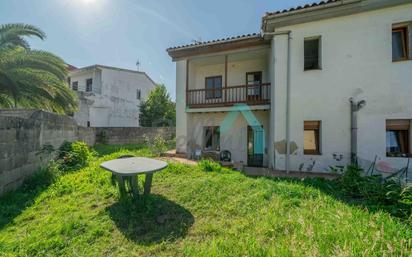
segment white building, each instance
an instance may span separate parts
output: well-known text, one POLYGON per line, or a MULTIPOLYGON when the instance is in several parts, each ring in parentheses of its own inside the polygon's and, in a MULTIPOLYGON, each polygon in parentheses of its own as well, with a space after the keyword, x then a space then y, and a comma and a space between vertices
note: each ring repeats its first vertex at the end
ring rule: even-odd
POLYGON ((404 167, 411 153, 412 87, 412 27, 412 0, 331 0, 266 15, 262 18, 262 33, 169 48, 168 53, 176 63, 177 121, 177 151, 190 155, 198 147, 205 152, 218 153, 223 150, 230 150, 233 161, 245 163, 250 166, 266 166, 279 170, 326 171, 332 166, 342 166, 350 163, 351 156, 357 156, 364 165, 376 158, 394 168, 404 167), (352 115, 350 99, 361 108, 352 115), (251 111, 239 111, 240 107, 251 111), (246 104, 239 107, 238 103, 246 104))
POLYGON ((144 72, 130 70, 98 65, 94 65, 87 67, 73 70, 69 72, 69 83, 72 89, 78 92, 79 100, 79 112, 75 113, 74 117, 80 126, 96 127, 139 127, 139 108, 141 101, 146 99, 149 93, 155 86, 155 82, 144 72))

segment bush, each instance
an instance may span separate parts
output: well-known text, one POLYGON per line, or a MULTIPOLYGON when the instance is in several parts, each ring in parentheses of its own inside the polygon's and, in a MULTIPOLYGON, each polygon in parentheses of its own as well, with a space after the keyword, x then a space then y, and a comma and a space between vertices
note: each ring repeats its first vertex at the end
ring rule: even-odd
POLYGON ((382 176, 362 176, 363 170, 356 166, 348 166, 343 176, 337 180, 338 186, 345 196, 354 199, 360 199, 368 202, 372 205, 385 210, 395 216, 407 219, 412 222, 412 187, 403 187, 401 184, 394 180, 390 180, 382 182, 382 176))
POLYGON ((92 153, 86 143, 81 141, 71 142, 65 141, 59 148, 57 154, 57 160, 60 164, 60 168, 63 170, 72 170, 81 168, 87 165, 91 157, 92 157, 92 153))
POLYGON ((208 172, 216 171, 217 172, 221 171, 221 169, 222 169, 220 164, 216 162, 210 160, 204 159, 200 161, 199 160, 198 167, 202 170, 208 172))
POLYGON ((153 154, 156 156, 160 156, 166 152, 167 150, 168 149, 166 140, 161 136, 159 135, 156 136, 152 142, 145 134, 144 136, 144 140, 146 144, 149 148, 152 154, 153 154))

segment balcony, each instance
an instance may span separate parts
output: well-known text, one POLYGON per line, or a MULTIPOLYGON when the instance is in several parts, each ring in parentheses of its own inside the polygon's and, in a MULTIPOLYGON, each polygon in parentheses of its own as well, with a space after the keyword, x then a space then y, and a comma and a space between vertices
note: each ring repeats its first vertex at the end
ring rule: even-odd
POLYGON ((191 89, 187 90, 186 95, 186 100, 188 108, 197 108, 220 107, 225 107, 240 103, 251 105, 263 105, 270 104, 270 83, 262 83, 260 84, 243 85, 235 86, 230 86, 221 88, 209 89, 191 89))

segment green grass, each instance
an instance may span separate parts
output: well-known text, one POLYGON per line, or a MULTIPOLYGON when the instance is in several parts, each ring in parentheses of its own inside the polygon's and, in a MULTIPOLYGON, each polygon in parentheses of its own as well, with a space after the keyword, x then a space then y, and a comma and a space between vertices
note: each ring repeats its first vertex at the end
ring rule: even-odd
POLYGON ((125 149, 109 146, 99 146, 95 149, 100 155, 92 164, 81 170, 63 175, 55 179, 47 172, 40 173, 31 179, 22 189, 9 194, 0 199, 0 256, 193 256, 410 256, 412 251, 412 226, 380 210, 368 211, 364 205, 346 203, 327 191, 333 191, 333 183, 321 180, 282 180, 262 178, 254 179, 233 171, 205 172, 194 166, 171 164, 168 169, 154 176, 152 194, 147 198, 145 207, 119 201, 117 188, 111 184, 110 174, 98 167, 101 162, 124 154, 149 155, 149 151, 142 146, 129 146, 125 149))

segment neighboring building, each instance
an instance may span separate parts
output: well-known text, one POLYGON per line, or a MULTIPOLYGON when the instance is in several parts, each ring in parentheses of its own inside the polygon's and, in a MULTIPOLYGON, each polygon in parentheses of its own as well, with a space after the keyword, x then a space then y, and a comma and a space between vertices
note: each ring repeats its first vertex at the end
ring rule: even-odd
POLYGON ((87 67, 73 70, 69 72, 69 84, 72 90, 77 91, 79 98, 79 112, 75 113, 74 117, 80 126, 94 127, 139 127, 139 107, 142 100, 146 99, 150 91, 155 87, 155 83, 146 73, 142 72, 105 66, 99 65, 94 65, 87 67))
POLYGON ((176 63, 177 152, 190 154, 198 147, 205 152, 218 153, 222 150, 230 150, 234 161, 244 163, 250 166, 266 166, 279 170, 326 171, 332 166, 341 166, 350 163, 351 156, 358 156, 361 164, 365 165, 376 158, 395 168, 404 167, 411 153, 412 87, 412 0, 331 0, 268 14, 262 18, 262 34, 247 35, 171 48, 166 50, 176 63), (256 120, 251 119, 246 112, 236 116, 237 108, 250 109, 256 120), (246 104, 247 108, 237 106, 238 103, 246 104), (362 107, 358 112, 350 112, 362 107), (351 97, 354 103, 351 109, 351 97), (354 129, 350 129, 352 120, 354 129))

